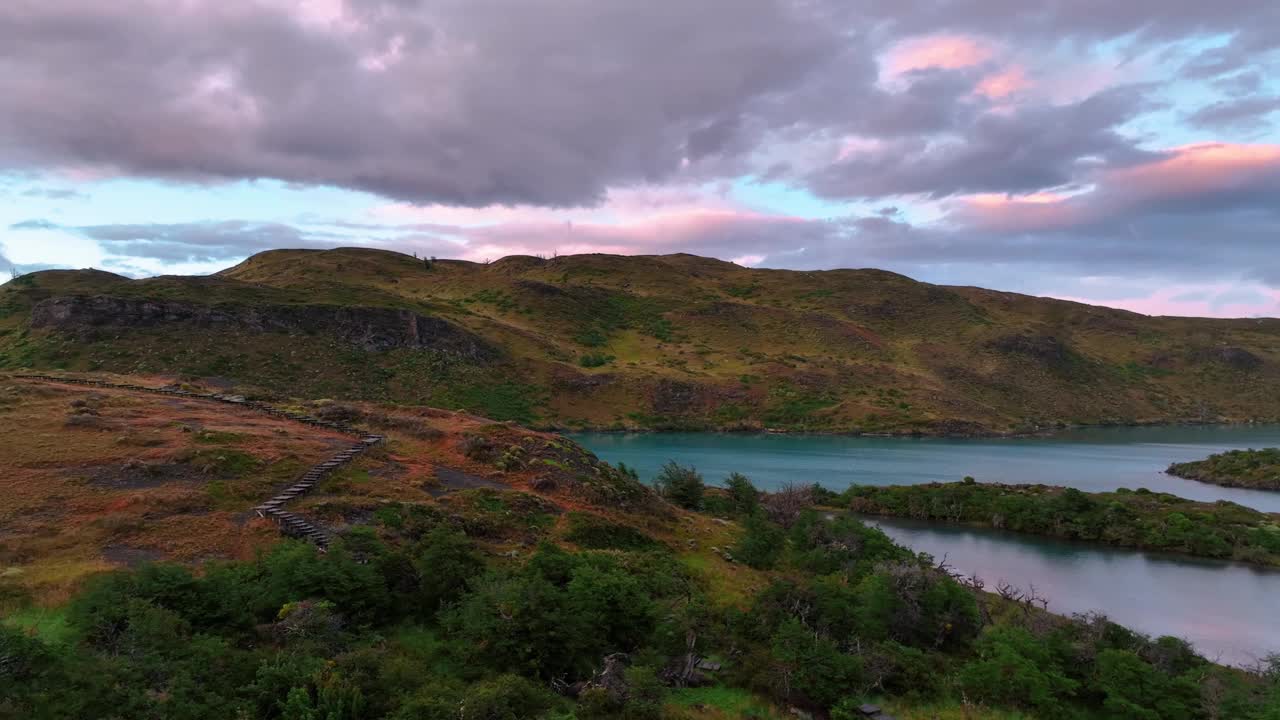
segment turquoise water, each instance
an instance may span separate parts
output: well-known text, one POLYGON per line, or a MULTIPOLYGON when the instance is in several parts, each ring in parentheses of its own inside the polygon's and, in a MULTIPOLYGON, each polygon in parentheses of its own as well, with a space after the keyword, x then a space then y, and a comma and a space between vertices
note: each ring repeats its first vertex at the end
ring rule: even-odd
POLYGON ((1067 486, 1093 492, 1144 487, 1202 501, 1223 499, 1270 512, 1280 512, 1280 493, 1224 488, 1165 475, 1162 471, 1172 462, 1194 460, 1228 449, 1280 446, 1280 426, 1243 426, 1108 428, 1073 431, 1047 438, 1014 439, 878 438, 810 435, 694 433, 576 434, 571 437, 608 461, 636 467, 644 480, 650 480, 667 460, 697 467, 711 483, 719 483, 729 472, 739 471, 767 490, 791 482, 805 484, 818 483, 839 491, 853 484, 888 485, 956 481, 969 474, 981 482, 1038 483, 1067 486))
MULTIPOLYGON (((1201 500, 1226 499, 1263 510, 1280 512, 1280 492, 1233 490, 1167 476, 1160 472, 1171 462, 1196 459, 1227 449, 1280 445, 1280 426, 1238 426, 1230 427, 1127 428, 1075 431, 1050 438, 1003 440, 901 439, 776 435, 691 434, 581 434, 573 437, 609 462, 623 462, 638 469, 647 481, 667 459, 696 466, 713 483, 734 470, 748 475, 761 488, 775 488, 787 482, 818 483, 839 491, 852 483, 885 485, 957 480, 969 474, 981 481, 1046 483, 1096 491, 1144 487, 1201 500)), ((1010 533, 891 519, 874 520, 900 543, 942 559, 961 572, 978 574, 992 587, 1001 580, 1023 587, 1034 585, 1057 613, 1100 611, 1120 623, 1152 635, 1172 635, 1188 639, 1207 657, 1244 665, 1272 651, 1280 652, 1280 623, 1274 615, 1280 604, 1280 570, 1057 541, 1010 533)))

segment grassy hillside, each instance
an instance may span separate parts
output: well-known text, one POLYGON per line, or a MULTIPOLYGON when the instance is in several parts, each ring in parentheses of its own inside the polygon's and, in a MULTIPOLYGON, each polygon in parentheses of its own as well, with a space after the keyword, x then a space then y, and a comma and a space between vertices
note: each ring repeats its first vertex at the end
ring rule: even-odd
POLYGON ((0 368, 36 367, 213 377, 284 394, 430 404, 555 428, 760 429, 941 433, 1022 432, 1071 424, 1272 420, 1280 418, 1280 321, 1153 318, 1117 310, 973 288, 934 286, 881 270, 788 271, 757 270, 695 256, 631 257, 588 255, 553 258, 511 257, 487 264, 423 260, 382 250, 269 251, 215 277, 130 280, 99 272, 53 272, 30 275, 0 287, 0 368), (373 348, 361 337, 361 322, 392 332, 409 317, 429 318, 449 342, 422 333, 373 348), (109 298, 97 315, 68 302, 74 298, 109 298), (208 319, 210 307, 233 319, 208 319), (459 345, 477 349, 470 357, 457 351, 459 345))

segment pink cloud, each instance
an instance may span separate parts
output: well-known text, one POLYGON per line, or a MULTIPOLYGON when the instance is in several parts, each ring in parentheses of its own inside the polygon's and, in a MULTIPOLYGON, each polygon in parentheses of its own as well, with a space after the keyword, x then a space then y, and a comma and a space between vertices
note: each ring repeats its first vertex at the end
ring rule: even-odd
POLYGON ((980 194, 965 196, 953 205, 948 217, 963 224, 989 230, 1008 232, 1055 229, 1069 227, 1083 221, 1085 216, 1084 209, 1071 201, 1074 196, 1063 193, 1045 191, 1018 196, 999 194, 980 194))
POLYGON ((1256 300, 1241 301, 1235 297, 1241 288, 1234 285, 1217 284, 1213 285, 1175 286, 1158 289, 1146 295, 1100 301, 1095 298, 1061 295, 1052 296, 1065 300, 1090 304, 1099 304, 1154 316, 1212 317, 1232 318, 1255 317, 1280 317, 1280 290, 1257 286, 1247 288, 1249 294, 1256 296, 1256 300))
POLYGON ((759 243, 750 241, 766 230, 807 223, 805 219, 757 211, 730 198, 728 187, 708 186, 652 187, 613 189, 598 207, 544 208, 529 206, 495 206, 476 208, 387 204, 370 211, 376 220, 423 225, 428 235, 412 242, 423 247, 443 240, 455 244, 452 256, 473 260, 495 259, 507 255, 541 255, 582 253, 657 254, 687 250, 711 252, 721 257, 737 257, 742 264, 759 264, 767 258, 759 243))
MULTIPOLYGON (((660 216, 630 220, 622 223, 576 222, 559 222, 507 223, 467 229, 461 235, 466 244, 457 256, 473 260, 493 259, 509 255, 539 255, 589 253, 606 253, 628 255, 690 251, 727 257, 738 242, 738 237, 748 238, 767 228, 775 229, 780 225, 802 225, 810 220, 734 210, 698 209, 666 213, 660 216)), ((759 264, 768 257, 763 254, 748 252, 736 257, 739 264, 759 264)))
POLYGON ((1280 173, 1280 144, 1254 144, 1203 143, 1172 148, 1167 158, 1152 163, 1110 172, 1107 183, 1118 189, 1128 189, 1133 195, 1171 197, 1202 194, 1230 190, 1256 182, 1260 177, 1280 173))
POLYGON ((1103 171, 1085 191, 1076 193, 1042 192, 1019 196, 981 194, 964 196, 950 206, 949 219, 975 228, 1012 232, 1053 230, 1085 224, 1145 205, 1233 191, 1254 186, 1269 177, 1275 177, 1280 184, 1280 144, 1253 144, 1204 143, 1171 148, 1162 158, 1132 167, 1103 171))
POLYGON ((935 34, 901 41, 887 52, 884 62, 885 73, 892 78, 915 70, 936 69, 956 69, 975 66, 992 59, 996 54, 996 48, 990 43, 978 37, 958 34, 935 34))
POLYGON ((479 207, 393 203, 373 208, 370 213, 375 220, 475 227, 509 224, 626 223, 712 210, 744 211, 748 209, 728 197, 728 187, 678 186, 639 186, 611 189, 600 205, 563 208, 528 205, 494 205, 479 207))
POLYGON ((979 82, 975 92, 988 98, 998 100, 1003 99, 1031 88, 1032 83, 1023 67, 1015 65, 1001 71, 988 75, 979 82))

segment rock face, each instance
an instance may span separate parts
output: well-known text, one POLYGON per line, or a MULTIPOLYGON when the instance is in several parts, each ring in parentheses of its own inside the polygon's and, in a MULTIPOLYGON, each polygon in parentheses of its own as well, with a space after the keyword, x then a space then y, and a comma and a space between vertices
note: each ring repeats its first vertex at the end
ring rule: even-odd
POLYGON ((1064 365, 1069 361, 1071 352, 1067 345, 1057 338, 1049 335, 1015 334, 1001 337, 989 342, 988 347, 1009 355, 1017 355, 1033 358, 1044 364, 1055 367, 1064 365))
POLYGON ((86 334, 97 328, 146 328, 181 325, 207 329, 232 329, 252 332, 306 335, 329 335, 370 352, 382 352, 399 348, 431 350, 448 353, 476 362, 495 360, 500 353, 485 341, 447 321, 393 308, 317 305, 211 305, 99 295, 49 298, 34 305, 31 318, 32 328, 49 328, 76 334, 86 334))
POLYGON ((1191 353, 1193 360, 1217 363, 1241 371, 1251 371, 1259 368, 1264 362, 1258 356, 1242 348, 1227 346, 1202 348, 1191 353))

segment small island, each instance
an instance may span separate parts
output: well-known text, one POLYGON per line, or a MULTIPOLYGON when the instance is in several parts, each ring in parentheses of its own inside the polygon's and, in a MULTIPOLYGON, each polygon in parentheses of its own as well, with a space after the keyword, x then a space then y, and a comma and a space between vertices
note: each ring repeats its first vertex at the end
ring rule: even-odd
POLYGON ((829 505, 846 507, 859 514, 889 516, 928 521, 960 523, 1043 536, 1280 567, 1280 515, 1266 513, 1224 501, 1204 503, 1142 489, 1089 494, 1076 489, 1034 484, 1015 485, 979 483, 968 477, 963 482, 894 486, 852 486, 829 505))
POLYGON ((1203 460, 1171 464, 1166 471, 1170 475, 1227 487, 1269 490, 1280 490, 1280 448, 1237 450, 1212 455, 1203 460))

